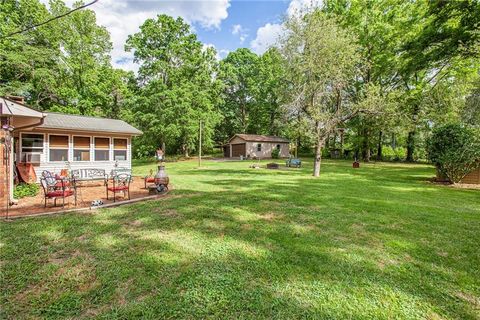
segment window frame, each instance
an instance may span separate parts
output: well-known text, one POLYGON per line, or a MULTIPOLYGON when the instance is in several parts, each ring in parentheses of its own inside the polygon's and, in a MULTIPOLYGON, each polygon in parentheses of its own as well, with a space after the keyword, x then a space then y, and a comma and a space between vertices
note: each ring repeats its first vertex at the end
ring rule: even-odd
POLYGON ((90 135, 82 135, 74 134, 76 135, 72 135, 72 162, 80 162, 78 163, 92 162, 92 140, 94 138, 90 135), (90 139, 89 148, 88 147, 89 155, 89 160, 75 160, 75 155, 74 157, 75 151, 76 150, 88 150, 85 148, 75 148, 74 139, 76 137, 86 137, 90 139))
POLYGON ((53 133, 49 133, 47 134, 48 144, 48 154, 47 156, 48 162, 54 162, 58 163, 69 162, 70 160, 70 142, 71 142, 69 134, 53 133), (51 148, 50 145, 50 137, 53 136, 61 136, 66 137, 68 138, 67 149, 63 148, 51 148), (50 150, 67 150, 67 159, 65 160, 51 160, 50 150))
MULTIPOLYGON (((18 161, 19 163, 23 163, 23 155, 24 153, 23 148, 24 150, 23 141, 23 136, 26 135, 41 135, 42 137, 42 143, 41 152, 31 153, 29 154, 39 154, 40 159, 38 163, 42 163, 42 157, 45 153, 45 133, 31 132, 20 132, 19 134, 20 138, 19 136, 20 153, 18 161)), ((40 147, 34 147, 32 148, 28 148, 31 149, 40 149, 40 147)), ((30 163, 35 163, 36 165, 36 162, 32 162, 30 163)))
MULTIPOLYGON (((91 161, 96 162, 108 162, 112 161, 111 159, 112 141, 112 137, 110 136, 92 136, 93 142, 93 159, 91 155, 91 161), (104 160, 96 160, 96 146, 95 139, 98 138, 105 138, 109 140, 108 157, 108 159, 104 160)), ((107 150, 105 149, 97 149, 100 150, 107 150)))
POLYGON ((129 159, 128 155, 129 143, 129 138, 125 137, 118 137, 113 136, 111 141, 112 153, 112 161, 128 161, 129 159), (115 139, 124 140, 126 140, 126 149, 115 149, 115 139), (116 160, 115 157, 115 151, 125 151, 125 160, 116 160))
POLYGON ((261 152, 262 150, 262 144, 261 143, 257 143, 256 150, 257 152, 261 152))

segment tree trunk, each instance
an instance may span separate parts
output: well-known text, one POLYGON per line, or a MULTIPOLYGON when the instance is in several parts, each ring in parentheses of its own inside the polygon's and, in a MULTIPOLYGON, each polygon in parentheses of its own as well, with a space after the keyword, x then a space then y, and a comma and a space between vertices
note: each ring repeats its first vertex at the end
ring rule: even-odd
POLYGON ((365 129, 364 132, 363 137, 362 156, 362 157, 365 162, 369 162, 371 153, 369 139, 369 134, 368 129, 365 129))
POLYGON ((322 139, 318 138, 317 137, 317 141, 315 149, 315 153, 314 166, 313 175, 314 177, 318 177, 320 176, 321 166, 321 161, 322 143, 322 139))
POLYGON ((188 158, 189 156, 189 151, 187 146, 186 145, 182 145, 182 149, 184 156, 184 157, 188 158))
POLYGON ((247 133, 246 114, 246 107, 243 103, 241 106, 241 113, 242 129, 242 133, 247 133))
POLYGON ((379 132, 377 154, 377 160, 380 161, 382 160, 382 152, 383 136, 383 132, 380 130, 379 132))
POLYGON ((298 150, 300 143, 300 137, 297 137, 296 141, 295 152, 295 158, 298 158, 298 150))
POLYGON ((344 133, 343 129, 340 133, 340 147, 341 157, 344 158, 344 133))
POLYGON ((415 141, 415 137, 416 133, 415 130, 408 132, 407 143, 407 152, 406 161, 409 162, 414 162, 415 141))

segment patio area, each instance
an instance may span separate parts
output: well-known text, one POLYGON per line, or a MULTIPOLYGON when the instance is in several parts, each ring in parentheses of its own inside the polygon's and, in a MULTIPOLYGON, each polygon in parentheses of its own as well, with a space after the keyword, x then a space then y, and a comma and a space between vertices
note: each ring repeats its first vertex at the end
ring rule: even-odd
MULTIPOLYGON (((65 207, 62 207, 62 198, 57 199, 57 205, 55 208, 53 199, 47 200, 47 208, 44 207, 44 194, 41 188, 36 196, 32 197, 26 197, 18 200, 18 204, 10 207, 9 213, 9 217, 16 217, 30 215, 50 213, 61 212, 74 209, 89 208, 93 200, 102 200, 105 205, 113 203, 113 193, 109 191, 109 201, 106 197, 106 189, 102 181, 89 181, 80 183, 77 187, 77 204, 75 207, 75 201, 73 196, 65 198, 65 207)), ((144 182, 143 177, 133 177, 133 180, 130 184, 130 200, 146 198, 150 196, 148 189, 144 189, 144 182)), ((116 203, 121 203, 129 198, 122 193, 116 193, 116 203)), ((6 213, 2 211, 0 217, 5 217, 6 213)))

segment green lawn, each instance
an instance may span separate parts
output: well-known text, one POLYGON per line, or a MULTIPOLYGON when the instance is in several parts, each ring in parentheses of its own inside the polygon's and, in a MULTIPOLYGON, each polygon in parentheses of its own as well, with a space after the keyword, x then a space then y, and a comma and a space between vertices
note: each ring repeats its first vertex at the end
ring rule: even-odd
MULTIPOLYGON (((196 161, 166 164, 175 190, 165 199, 98 211, 92 214, 70 214, 1 222, 1 293, 0 318, 149 318, 196 318, 243 319, 247 318, 402 319, 480 319, 480 191, 455 189, 426 182, 435 172, 430 166, 418 165, 371 163, 355 171, 349 162, 324 162, 321 179, 310 177, 311 161, 301 170, 248 170, 249 162, 204 162, 204 168, 196 169, 196 161)), ((154 164, 135 166, 136 174, 145 174, 154 164)))

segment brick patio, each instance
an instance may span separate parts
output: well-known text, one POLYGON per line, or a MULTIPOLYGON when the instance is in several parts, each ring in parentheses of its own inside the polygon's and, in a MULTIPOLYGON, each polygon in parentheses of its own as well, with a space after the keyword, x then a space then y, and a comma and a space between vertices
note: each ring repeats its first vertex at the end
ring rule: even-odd
MULTIPOLYGON (((74 203, 74 197, 69 197, 65 199, 66 203, 64 208, 61 207, 62 200, 60 197, 57 201, 57 207, 53 207, 54 201, 51 199, 47 200, 47 208, 44 208, 44 196, 42 188, 35 197, 26 197, 19 200, 17 205, 10 207, 9 217, 59 212, 79 208, 89 208, 92 201, 100 199, 106 204, 113 203, 112 194, 110 191, 109 196, 110 200, 106 200, 106 189, 102 182, 85 182, 77 188, 77 207, 74 203)), ((149 196, 148 190, 144 189, 144 182, 142 177, 134 177, 134 178, 130 185, 130 199, 140 199, 149 196)), ((120 202, 128 199, 127 197, 123 198, 123 193, 116 193, 116 202, 120 202)), ((1 217, 5 217, 6 213, 2 211, 1 217)))

